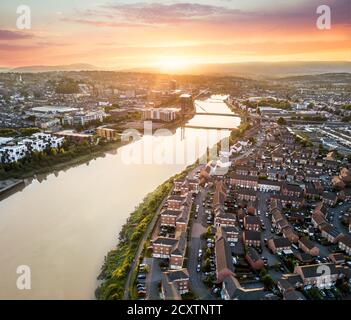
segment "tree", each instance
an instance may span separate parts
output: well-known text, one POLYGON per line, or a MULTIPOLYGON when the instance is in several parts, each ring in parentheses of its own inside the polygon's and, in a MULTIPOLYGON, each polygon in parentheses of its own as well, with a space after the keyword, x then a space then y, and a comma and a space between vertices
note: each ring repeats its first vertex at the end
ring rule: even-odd
POLYGON ((207 259, 211 256, 211 252, 212 253, 210 248, 207 248, 204 255, 204 258, 207 259))
POLYGON ((205 260, 202 267, 202 271, 205 272, 209 272, 211 268, 210 261, 208 257, 206 260, 205 258, 205 260))
POLYGON ((270 275, 268 274, 263 277, 262 276, 262 281, 266 289, 270 290, 272 289, 274 285, 274 281, 270 275))
POLYGON ((345 280, 340 286, 339 288, 342 293, 345 294, 349 293, 350 291, 350 286, 345 280))
POLYGON ((286 120, 282 117, 281 117, 277 120, 277 124, 280 125, 286 125, 287 124, 286 120))
POLYGON ((315 287, 311 288, 308 292, 308 296, 309 295, 311 299, 319 299, 321 298, 320 295, 319 291, 317 287, 315 287))
POLYGON ((250 137, 249 140, 253 145, 257 142, 256 141, 255 137, 250 137))
POLYGON ((260 274, 261 279, 262 278, 267 275, 267 271, 264 267, 262 270, 261 268, 260 274))

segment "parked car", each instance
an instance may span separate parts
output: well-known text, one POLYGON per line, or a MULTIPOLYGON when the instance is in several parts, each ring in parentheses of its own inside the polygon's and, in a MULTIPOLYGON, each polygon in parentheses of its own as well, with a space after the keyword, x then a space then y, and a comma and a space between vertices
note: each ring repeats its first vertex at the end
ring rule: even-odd
POLYGON ((217 287, 215 287, 212 291, 213 294, 218 294, 219 293, 221 289, 217 287))

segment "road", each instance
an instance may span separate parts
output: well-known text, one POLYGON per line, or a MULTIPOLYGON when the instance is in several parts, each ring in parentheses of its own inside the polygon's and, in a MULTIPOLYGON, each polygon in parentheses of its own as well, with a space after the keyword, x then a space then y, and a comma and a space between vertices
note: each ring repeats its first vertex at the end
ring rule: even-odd
MULTIPOLYGON (((153 217, 153 218, 149 224, 144 234, 142 239, 139 244, 131 266, 127 276, 124 288, 124 295, 123 299, 128 301, 129 297, 129 289, 131 284, 131 280, 133 272, 137 266, 139 259, 144 247, 144 245, 146 241, 153 229, 158 219, 160 212, 166 201, 168 197, 167 195, 163 200, 157 211, 153 217)), ((169 194, 173 191, 173 187, 169 193, 169 194)))
POLYGON ((190 278, 190 284, 191 288, 198 299, 205 300, 213 300, 214 298, 210 293, 208 288, 203 284, 202 279, 202 273, 196 271, 198 263, 198 253, 199 249, 203 247, 205 243, 201 239, 201 234, 206 231, 206 217, 202 203, 205 197, 207 192, 205 189, 201 188, 201 190, 198 195, 195 199, 195 204, 199 205, 198 219, 193 218, 192 223, 191 238, 188 243, 189 247, 188 270, 190 278))
POLYGON ((348 209, 351 208, 351 203, 349 202, 344 202, 340 207, 338 204, 336 208, 332 208, 331 211, 333 215, 332 220, 332 224, 340 231, 346 234, 348 233, 348 231, 347 227, 342 224, 340 219, 339 218, 340 215, 347 212, 348 209))
POLYGON ((277 263, 279 263, 279 261, 277 257, 273 254, 270 251, 266 246, 264 242, 264 238, 269 239, 273 237, 274 235, 271 231, 271 221, 269 217, 266 217, 267 208, 267 204, 266 202, 269 197, 270 197, 271 193, 267 192, 263 192, 257 191, 258 201, 258 211, 260 211, 259 217, 263 220, 266 230, 262 230, 261 234, 261 238, 262 256, 266 257, 268 266, 272 266, 277 263))

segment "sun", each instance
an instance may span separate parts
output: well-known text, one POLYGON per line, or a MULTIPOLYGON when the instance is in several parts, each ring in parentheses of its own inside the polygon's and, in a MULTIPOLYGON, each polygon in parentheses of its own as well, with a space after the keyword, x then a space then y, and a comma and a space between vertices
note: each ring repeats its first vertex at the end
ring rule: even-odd
POLYGON ((160 70, 166 72, 177 72, 185 70, 188 67, 189 63, 186 58, 174 57, 162 57, 164 58, 160 58, 157 64, 160 70))

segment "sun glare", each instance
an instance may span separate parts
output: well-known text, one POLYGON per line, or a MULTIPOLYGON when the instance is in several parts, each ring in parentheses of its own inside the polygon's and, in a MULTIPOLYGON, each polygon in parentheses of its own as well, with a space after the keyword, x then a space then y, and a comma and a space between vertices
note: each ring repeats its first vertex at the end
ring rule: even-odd
POLYGON ((169 57, 160 59, 157 64, 160 70, 166 72, 177 72, 186 69, 189 64, 187 60, 183 58, 175 57, 169 57))

